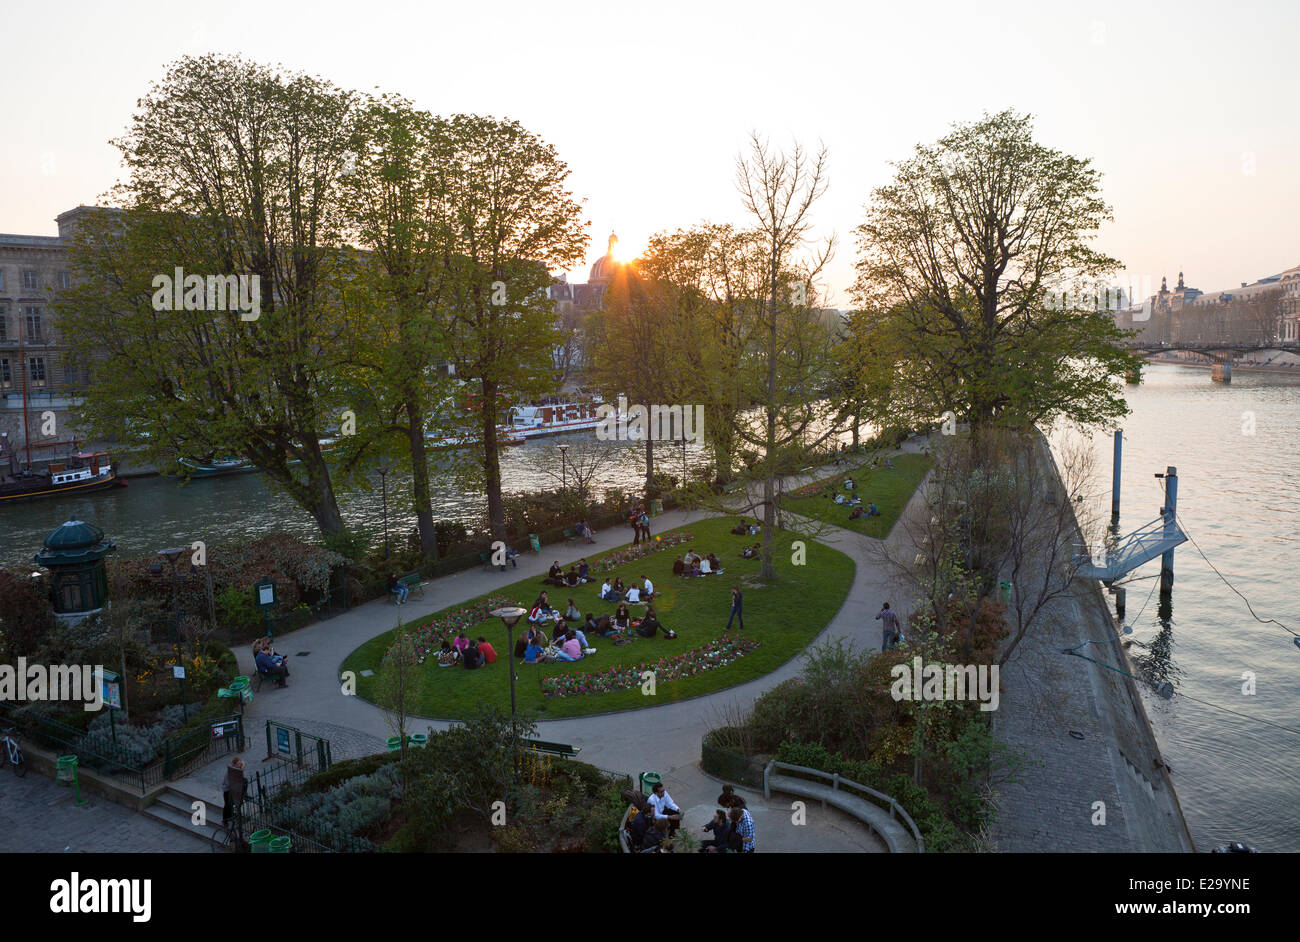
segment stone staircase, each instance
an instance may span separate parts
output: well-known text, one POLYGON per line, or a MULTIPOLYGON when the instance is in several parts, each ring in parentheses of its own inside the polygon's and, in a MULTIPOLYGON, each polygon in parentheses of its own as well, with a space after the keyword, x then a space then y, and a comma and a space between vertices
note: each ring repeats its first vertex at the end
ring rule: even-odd
POLYGON ((184 832, 197 840, 208 842, 217 830, 221 819, 222 808, 220 804, 198 798, 169 784, 154 795, 152 803, 145 807, 141 813, 176 830, 184 832), (194 803, 198 801, 204 801, 206 821, 202 826, 193 824, 194 803))

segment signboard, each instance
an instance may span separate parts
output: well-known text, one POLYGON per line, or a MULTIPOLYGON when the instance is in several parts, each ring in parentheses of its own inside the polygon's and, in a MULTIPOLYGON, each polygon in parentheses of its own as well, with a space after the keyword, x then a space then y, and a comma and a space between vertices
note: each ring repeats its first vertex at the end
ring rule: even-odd
POLYGON ((185 679, 186 675, 184 666, 180 665, 175 665, 173 668, 173 675, 175 679, 185 679))
POLYGON ((96 668, 95 675, 99 682, 104 703, 111 709, 121 709, 121 694, 120 675, 115 672, 100 668, 96 668))
POLYGON ((211 726, 211 739, 218 739, 224 738, 229 735, 235 735, 238 727, 238 721, 234 720, 228 720, 215 722, 211 726))
POLYGON ((257 583, 254 586, 254 593, 255 603, 260 609, 267 610, 273 608, 276 603, 276 586, 274 580, 267 579, 257 583))
POLYGON ((289 729, 277 727, 276 731, 277 739, 277 751, 282 754, 287 755, 291 755, 291 748, 290 733, 289 729))

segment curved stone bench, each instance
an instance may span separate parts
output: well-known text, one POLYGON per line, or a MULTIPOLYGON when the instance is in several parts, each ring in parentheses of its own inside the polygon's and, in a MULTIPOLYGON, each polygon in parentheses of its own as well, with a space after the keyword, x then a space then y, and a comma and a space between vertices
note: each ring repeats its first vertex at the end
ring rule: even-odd
POLYGON ((915 853, 924 851, 924 843, 910 818, 892 798, 846 779, 817 770, 778 763, 774 759, 764 770, 764 796, 770 798, 773 790, 812 799, 831 805, 859 819, 883 840, 891 853, 915 853), (888 801, 906 819, 906 823, 867 799, 848 792, 844 788, 860 789, 888 801), (829 785, 787 775, 774 774, 777 766, 825 777, 833 783, 829 785))

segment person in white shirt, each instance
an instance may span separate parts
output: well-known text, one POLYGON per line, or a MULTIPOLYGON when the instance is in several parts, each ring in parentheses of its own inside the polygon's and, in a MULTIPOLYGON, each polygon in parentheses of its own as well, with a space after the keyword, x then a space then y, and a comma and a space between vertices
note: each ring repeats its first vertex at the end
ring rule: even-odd
POLYGON ((617 600, 617 595, 613 592, 612 585, 607 577, 600 588, 600 599, 607 601, 613 601, 617 600))
POLYGON ((656 819, 666 819, 669 823, 669 833, 675 830, 681 823, 682 812, 666 791, 662 783, 656 783, 647 799, 652 809, 656 819))
POLYGON ((643 580, 642 591, 647 602, 653 597, 654 591, 654 585, 644 573, 640 576, 643 580))
POLYGON ((712 572, 710 561, 706 558, 701 558, 699 561, 700 571, 704 574, 711 574, 712 572))
POLYGON ((640 590, 635 584, 627 589, 626 600, 629 604, 641 604, 640 594, 640 590))

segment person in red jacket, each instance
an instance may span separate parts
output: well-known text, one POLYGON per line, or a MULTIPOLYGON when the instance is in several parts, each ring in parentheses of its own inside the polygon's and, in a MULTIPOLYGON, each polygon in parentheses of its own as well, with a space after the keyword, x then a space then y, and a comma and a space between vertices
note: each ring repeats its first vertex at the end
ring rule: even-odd
POLYGON ((478 639, 478 649, 483 658, 484 664, 492 664, 497 658, 497 654, 494 649, 481 635, 478 639))

